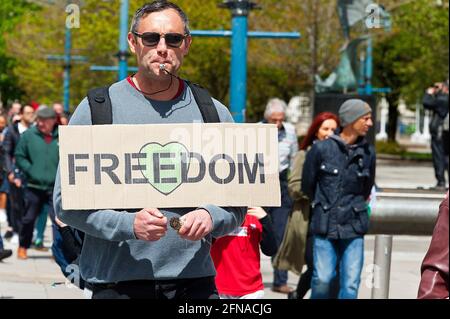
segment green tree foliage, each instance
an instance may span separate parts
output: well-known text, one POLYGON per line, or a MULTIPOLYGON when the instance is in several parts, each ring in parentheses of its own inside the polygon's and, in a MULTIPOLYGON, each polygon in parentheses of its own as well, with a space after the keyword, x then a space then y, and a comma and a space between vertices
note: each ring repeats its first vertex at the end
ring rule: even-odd
POLYGON ((26 13, 36 9, 35 5, 30 4, 23 0, 2 0, 0 3, 0 34, 3 36, 0 36, 0 93, 1 101, 6 106, 8 102, 16 98, 20 98, 23 92, 17 82, 17 80, 11 71, 14 67, 16 62, 13 56, 7 52, 4 37, 5 35, 9 34, 20 21, 22 16, 26 13))
MULTIPOLYGON (((64 52, 65 31, 64 27, 66 16, 64 1, 56 1, 54 5, 41 6, 37 13, 26 13, 14 30, 6 39, 10 53, 16 57, 17 63, 13 70, 28 99, 44 103, 62 100, 64 64, 60 62, 46 59, 49 54, 62 56, 64 52)), ((71 29, 72 37, 72 54, 88 57, 88 63, 72 63, 70 84, 71 94, 70 105, 74 108, 86 94, 89 88, 110 84, 117 80, 117 72, 94 72, 89 69, 91 65, 99 65, 112 66, 117 64, 120 0, 99 1, 93 0, 80 1, 80 28, 71 29)), ((229 39, 209 39, 197 38, 182 70, 181 75, 203 84, 211 90, 212 94, 220 99, 224 99, 228 92, 229 39)), ((191 29, 223 29, 228 27, 229 19, 216 5, 215 1, 206 2, 200 0, 178 1, 191 18, 191 29)), ((136 1, 130 1, 129 22, 140 4, 136 1)), ((135 57, 130 57, 129 66, 135 65, 135 57)))
POLYGON ((248 99, 247 112, 248 118, 256 120, 262 117, 265 105, 268 99, 272 97, 279 97, 287 101, 293 96, 306 91, 313 97, 314 75, 319 73, 326 74, 332 71, 339 61, 339 48, 342 43, 342 38, 336 11, 336 0, 296 0, 288 1, 262 0, 257 2, 261 5, 261 10, 253 11, 249 19, 250 29, 259 31, 288 32, 299 31, 302 37, 298 40, 286 39, 249 40, 249 81, 248 86, 250 99, 248 99))
POLYGON ((441 1, 440 6, 436 1, 424 0, 404 1, 399 3, 392 1, 391 10, 393 29, 389 34, 379 37, 375 43, 374 57, 375 85, 385 87, 390 87, 392 91, 387 97, 390 103, 388 133, 390 140, 395 140, 397 117, 397 106, 400 95, 404 98, 407 103, 414 104, 421 99, 426 88, 430 86, 435 82, 439 82, 448 78, 449 66, 448 1, 441 1))
MULTIPOLYGON (((208 88, 212 95, 226 103, 228 99, 229 84, 230 42, 230 38, 218 38, 194 37, 190 52, 185 61, 181 71, 181 75, 208 88)), ((231 15, 226 10, 218 8, 216 1, 194 0, 183 0, 175 2, 185 10, 190 20, 190 30, 229 30, 231 27, 231 15)))
MULTIPOLYGON (((338 26, 335 0, 297 0, 293 1, 257 0, 262 9, 251 11, 249 18, 249 30, 282 32, 299 31, 303 34, 301 40, 260 39, 250 39, 248 50, 248 84, 247 115, 250 121, 260 120, 267 100, 272 97, 279 97, 288 100, 301 91, 310 90, 313 86, 313 72, 327 73, 334 68, 339 58, 337 52, 342 43, 338 26)), ((28 98, 44 103, 60 101, 62 97, 63 67, 62 62, 51 61, 46 58, 48 54, 64 55, 65 1, 54 1, 55 5, 43 5, 39 11, 32 13, 26 12, 12 33, 6 37, 9 52, 17 58, 17 65, 12 69, 28 98)), ((117 74, 112 72, 94 72, 89 70, 90 65, 117 65, 116 54, 118 50, 120 0, 101 1, 93 0, 79 1, 81 12, 80 29, 72 29, 72 54, 86 56, 89 63, 73 63, 71 70, 71 105, 75 107, 85 95, 89 88, 113 83, 117 78, 117 74)), ((190 51, 181 70, 180 75, 208 88, 213 95, 228 105, 230 62, 230 38, 215 38, 195 37, 190 51)), ((216 7, 222 1, 214 0, 180 0, 176 2, 188 13, 192 30, 231 30, 231 11, 216 7)), ((130 21, 134 12, 143 3, 139 1, 130 1, 130 21)), ((135 58, 130 56, 129 65, 135 65, 135 58)))
MULTIPOLYGON (((24 90, 28 99, 43 103, 50 103, 62 100, 64 64, 62 60, 58 61, 47 59, 48 55, 64 55, 66 13, 66 1, 56 1, 54 5, 44 5, 35 13, 28 12, 24 15, 12 34, 6 37, 9 51, 16 57, 17 64, 13 71, 20 85, 24 90)), ((117 52, 118 34, 118 19, 119 1, 101 1, 85 0, 80 7, 80 28, 71 28, 72 40, 72 54, 88 57, 88 63, 72 63, 70 89, 70 105, 76 106, 86 94, 88 88, 112 83, 116 77, 115 73, 99 72, 93 72, 89 70, 90 65, 113 65, 117 63, 113 55, 117 52)))

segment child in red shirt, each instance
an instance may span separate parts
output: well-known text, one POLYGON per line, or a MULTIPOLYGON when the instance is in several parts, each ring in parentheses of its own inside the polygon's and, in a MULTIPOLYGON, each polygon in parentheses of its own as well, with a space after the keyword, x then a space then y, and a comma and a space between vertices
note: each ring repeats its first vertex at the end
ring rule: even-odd
POLYGON ((260 267, 260 244, 262 253, 268 256, 272 256, 276 254, 278 248, 270 218, 262 208, 257 207, 248 209, 246 217, 242 225, 232 233, 215 240, 211 249, 211 255, 217 272, 216 279, 216 285, 221 299, 261 299, 264 295, 264 289, 260 267))

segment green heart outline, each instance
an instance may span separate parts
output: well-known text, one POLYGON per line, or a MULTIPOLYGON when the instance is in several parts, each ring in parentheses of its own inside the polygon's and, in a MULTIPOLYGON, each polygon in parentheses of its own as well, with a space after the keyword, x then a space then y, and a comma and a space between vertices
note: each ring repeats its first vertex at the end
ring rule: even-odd
MULTIPOLYGON (((163 145, 157 142, 151 142, 142 146, 138 154, 142 154, 143 149, 152 144, 159 146, 162 148, 164 148, 171 144, 174 144, 182 146, 182 147, 186 152, 188 160, 187 167, 187 173, 189 172, 190 166, 190 161, 189 152, 187 148, 184 144, 177 142, 169 142, 163 145)), ((166 196, 171 194, 173 192, 184 183, 181 181, 174 189, 169 192, 164 192, 157 188, 147 177, 142 169, 140 169, 140 171, 143 176, 152 187, 156 190, 162 194, 166 196)), ((139 158, 139 162, 138 160, 140 166, 142 165, 141 160, 143 160, 139 158)))

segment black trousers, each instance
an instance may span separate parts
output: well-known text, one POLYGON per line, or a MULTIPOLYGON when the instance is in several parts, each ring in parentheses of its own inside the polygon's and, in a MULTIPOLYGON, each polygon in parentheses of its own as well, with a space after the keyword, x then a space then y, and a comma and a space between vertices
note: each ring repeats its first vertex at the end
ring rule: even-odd
POLYGON ((450 132, 447 130, 443 130, 442 138, 443 142, 444 155, 446 156, 447 161, 447 165, 448 167, 449 152, 450 132))
POLYGON ((21 228, 22 221, 21 221, 25 211, 24 196, 24 192, 23 188, 19 188, 13 183, 9 183, 10 189, 8 197, 9 209, 9 218, 8 222, 10 227, 12 227, 14 232, 19 233, 21 228))
POLYGON ((431 143, 432 156, 436 179, 439 184, 445 185, 445 170, 448 173, 449 158, 445 151, 444 140, 442 134, 432 134, 431 143))
POLYGON ((53 224, 55 224, 55 218, 53 207, 53 200, 52 191, 45 191, 27 187, 24 194, 25 200, 25 214, 22 219, 22 223, 19 235, 20 246, 28 249, 31 245, 33 233, 35 222, 37 218, 42 210, 44 204, 48 204, 48 213, 51 219, 53 224))
POLYGON ((204 277, 200 278, 181 279, 167 280, 144 280, 126 281, 109 284, 92 284, 93 293, 92 299, 148 299, 171 300, 202 299, 219 299, 218 293, 215 284, 214 277, 204 277))

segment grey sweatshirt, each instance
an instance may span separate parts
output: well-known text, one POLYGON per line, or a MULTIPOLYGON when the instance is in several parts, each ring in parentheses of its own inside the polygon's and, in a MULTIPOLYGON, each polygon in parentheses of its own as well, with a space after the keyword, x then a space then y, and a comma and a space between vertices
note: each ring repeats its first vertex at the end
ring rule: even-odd
MULTIPOLYGON (((54 191, 54 207, 59 220, 86 233, 80 259, 80 271, 82 278, 91 283, 108 283, 121 281, 146 279, 153 280, 195 278, 215 275, 215 269, 210 256, 210 248, 212 237, 220 237, 230 232, 244 222, 246 207, 220 207, 199 203, 199 207, 159 209, 170 221, 170 217, 179 217, 197 208, 204 208, 210 213, 213 223, 213 231, 201 241, 190 241, 183 239, 169 226, 166 236, 155 242, 139 240, 135 237, 133 226, 136 212, 107 210, 91 211, 62 210, 60 175, 58 168, 54 191)), ((186 84, 183 93, 173 101, 157 101, 148 99, 134 88, 125 79, 112 85, 109 90, 112 102, 113 124, 189 123, 203 120, 190 88, 186 84)), ((77 108, 68 125, 91 125, 90 109, 86 97, 77 108)), ((218 101, 213 99, 221 121, 232 122, 233 120, 227 108, 218 101)))

